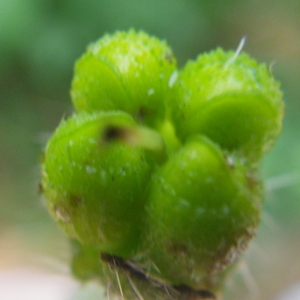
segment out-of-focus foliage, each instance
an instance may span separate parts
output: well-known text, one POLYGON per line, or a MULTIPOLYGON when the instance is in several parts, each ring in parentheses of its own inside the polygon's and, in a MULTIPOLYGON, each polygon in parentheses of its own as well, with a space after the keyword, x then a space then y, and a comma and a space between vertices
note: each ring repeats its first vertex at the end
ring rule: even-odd
POLYGON ((74 62, 83 52, 87 44, 97 39, 105 33, 133 27, 167 40, 172 47, 181 65, 201 52, 221 46, 226 49, 235 49, 243 36, 247 35, 246 51, 259 60, 267 62, 276 79, 282 82, 282 89, 285 95, 286 111, 283 132, 276 146, 263 163, 264 175, 268 183, 264 217, 258 237, 254 243, 260 251, 250 249, 246 262, 252 272, 260 294, 252 286, 248 292, 246 288, 236 288, 241 279, 237 278, 231 289, 234 293, 227 299, 239 299, 247 293, 255 299, 273 299, 279 291, 300 280, 299 238, 300 232, 300 120, 300 2, 296 0, 256 0, 204 1, 192 0, 14 0, 0 0, 0 169, 0 231, 1 245, 12 245, 0 251, 1 257, 12 258, 17 244, 29 249, 32 254, 55 253, 63 258, 68 250, 65 241, 48 216, 38 195, 39 170, 38 166, 44 143, 63 115, 71 113, 69 92, 74 62), (17 239, 23 242, 10 242, 17 239))

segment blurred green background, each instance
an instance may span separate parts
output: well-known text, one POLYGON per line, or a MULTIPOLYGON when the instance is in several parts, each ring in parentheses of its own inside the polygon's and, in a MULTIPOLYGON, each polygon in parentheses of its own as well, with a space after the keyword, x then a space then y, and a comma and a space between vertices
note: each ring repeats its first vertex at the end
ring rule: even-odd
MULTIPOLYGON (((275 147, 262 164, 263 172, 267 185, 265 212, 258 236, 247 253, 240 269, 228 284, 226 300, 251 299, 267 299, 289 300, 288 296, 280 296, 292 287, 300 284, 300 84, 300 0, 294 0, 231 0, 227 1, 195 0, 23 0, 0 0, 0 174, 0 273, 18 269, 33 269, 38 272, 58 274, 66 274, 69 254, 68 243, 47 214, 41 197, 38 193, 39 171, 39 159, 46 141, 62 117, 72 112, 69 94, 74 62, 83 52, 88 44, 106 33, 132 28, 141 29, 168 41, 176 54, 180 67, 189 59, 193 59, 200 53, 220 46, 226 49, 235 49, 243 36, 248 36, 244 50, 257 59, 270 65, 275 76, 282 84, 286 106, 286 112, 282 134, 275 147)), ((54 296, 48 299, 101 299, 89 296, 77 287, 74 295, 62 297, 54 296)), ((28 298, 24 289, 22 297, 2 298, 15 300, 28 298)), ((0 296, 8 292, 1 284, 0 296)))

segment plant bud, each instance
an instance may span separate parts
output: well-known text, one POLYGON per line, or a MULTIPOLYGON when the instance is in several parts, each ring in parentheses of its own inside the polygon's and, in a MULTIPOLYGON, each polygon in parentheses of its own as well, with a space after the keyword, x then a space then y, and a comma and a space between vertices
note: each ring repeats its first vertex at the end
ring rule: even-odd
POLYGON ((153 175, 150 193, 147 204, 147 221, 144 244, 145 253, 144 257, 155 267, 152 271, 165 280, 175 285, 184 284, 197 290, 202 289, 214 289, 219 283, 217 278, 222 276, 225 269, 236 261, 246 248, 250 240, 254 237, 260 220, 262 199, 261 185, 244 165, 236 159, 231 158, 222 152, 220 148, 206 138, 198 136, 189 141, 176 153, 153 175))
POLYGON ((80 114, 62 122, 48 143, 45 155, 42 184, 49 211, 59 225, 69 236, 79 240, 83 245, 97 247, 99 251, 126 257, 135 250, 139 240, 140 222, 143 217, 145 188, 149 180, 153 162, 147 158, 145 151, 141 148, 129 145, 115 138, 117 134, 113 129, 136 125, 134 121, 128 114, 120 112, 100 112, 92 114, 80 114))
POLYGON ((76 63, 71 92, 72 99, 77 111, 116 110, 122 110, 132 115, 137 122, 149 125, 156 125, 164 120, 166 112, 166 99, 169 94, 169 81, 172 74, 176 69, 176 62, 172 52, 165 42, 150 36, 143 32, 137 32, 131 30, 128 32, 118 32, 113 35, 107 35, 88 47, 87 51, 76 63))
POLYGON ((282 94, 277 83, 265 65, 261 65, 247 55, 242 53, 236 56, 234 52, 227 52, 220 49, 201 55, 194 61, 189 62, 181 72, 178 82, 178 99, 171 104, 174 121, 179 137, 184 140, 191 135, 201 133, 216 142, 224 149, 236 151, 252 160, 256 161, 271 148, 280 131, 283 114, 282 94))

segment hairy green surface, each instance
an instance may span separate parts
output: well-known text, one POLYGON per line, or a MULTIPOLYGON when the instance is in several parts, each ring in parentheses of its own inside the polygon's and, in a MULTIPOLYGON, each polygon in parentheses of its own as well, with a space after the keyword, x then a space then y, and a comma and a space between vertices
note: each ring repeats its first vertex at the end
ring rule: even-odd
POLYGON ((128 256, 135 248, 138 242, 140 229, 139 224, 145 198, 143 189, 150 177, 151 167, 148 162, 147 164, 145 150, 135 147, 127 146, 122 143, 114 142, 106 142, 103 138, 103 131, 109 126, 124 126, 133 125, 134 121, 128 114, 120 112, 95 112, 97 113, 76 115, 61 124, 48 143, 43 171, 44 175, 43 183, 48 206, 51 213, 67 234, 78 239, 84 244, 95 246, 102 252, 108 252, 121 256, 128 256))
POLYGON ((174 104, 173 109, 174 123, 178 131, 178 135, 184 139, 192 134, 201 133, 212 139, 225 149, 238 151, 243 155, 253 160, 258 159, 271 148, 281 129, 281 123, 283 111, 282 93, 279 88, 279 84, 274 80, 266 65, 258 63, 243 52, 237 56, 234 52, 227 52, 219 49, 208 53, 201 55, 194 61, 189 61, 180 74, 178 89, 178 100, 174 104))
POLYGON ((168 84, 170 76, 176 69, 176 61, 171 50, 166 43, 154 37, 149 36, 143 32, 136 32, 132 30, 128 32, 118 32, 113 35, 107 35, 98 41, 89 46, 86 53, 80 58, 76 64, 74 77, 71 91, 72 99, 77 111, 114 110, 116 109, 125 111, 129 113, 139 122, 149 125, 155 125, 160 119, 164 119, 166 112, 166 107, 165 100, 168 96, 168 84))
POLYGON ((147 207, 148 224, 145 246, 147 255, 160 271, 162 275, 172 282, 178 284, 184 284, 196 288, 208 288, 206 277, 221 271, 234 262, 255 234, 260 219, 261 205, 261 190, 259 184, 253 185, 246 167, 237 160, 229 162, 220 149, 210 141, 205 138, 199 136, 186 143, 180 150, 170 157, 168 162, 152 176, 152 184, 147 207))

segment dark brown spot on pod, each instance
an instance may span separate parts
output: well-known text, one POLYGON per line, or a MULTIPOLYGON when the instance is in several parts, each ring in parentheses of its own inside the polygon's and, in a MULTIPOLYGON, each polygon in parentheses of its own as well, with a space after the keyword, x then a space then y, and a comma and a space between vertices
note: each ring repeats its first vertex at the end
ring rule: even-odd
POLYGON ((110 125, 108 125, 104 130, 102 136, 102 141, 108 143, 114 141, 122 140, 126 139, 126 138, 128 134, 128 129, 120 126, 110 125))

